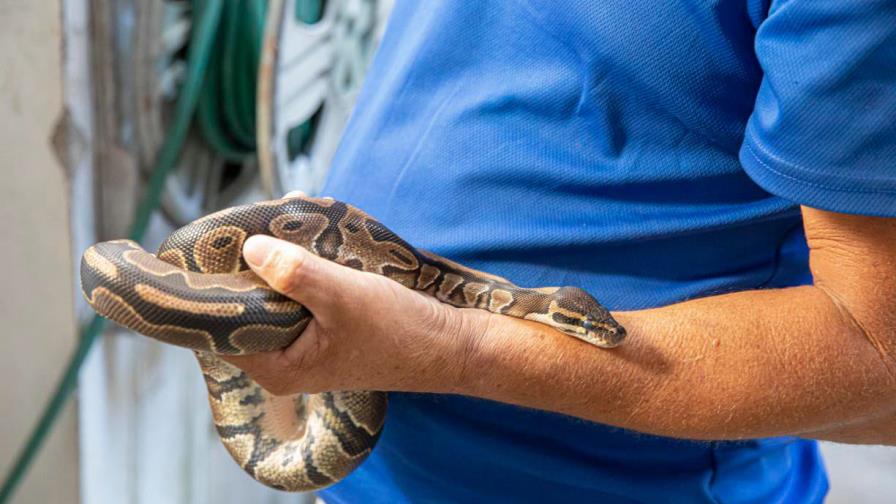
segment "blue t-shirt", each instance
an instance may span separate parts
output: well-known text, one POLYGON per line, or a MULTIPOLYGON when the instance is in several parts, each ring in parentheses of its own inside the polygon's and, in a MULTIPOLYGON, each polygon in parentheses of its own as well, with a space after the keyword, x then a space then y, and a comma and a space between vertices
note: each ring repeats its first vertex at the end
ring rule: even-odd
MULTIPOLYGON (((580 285, 612 310, 641 309, 729 291, 789 286, 811 282, 798 204, 849 213, 896 216, 896 2, 827 0, 510 1, 399 1, 337 154, 324 193, 360 206, 413 244, 527 286, 580 285)), ((815 442, 786 438, 737 442, 692 442, 639 434, 559 415, 461 396, 392 393, 383 437, 369 459, 346 480, 321 493, 328 503, 391 502, 819 502, 828 484, 815 442)))

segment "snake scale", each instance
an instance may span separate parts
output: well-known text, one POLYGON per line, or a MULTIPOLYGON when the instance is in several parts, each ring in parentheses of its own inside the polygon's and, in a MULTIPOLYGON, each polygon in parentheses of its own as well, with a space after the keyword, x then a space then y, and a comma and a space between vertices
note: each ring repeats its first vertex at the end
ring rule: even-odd
POLYGON ((476 271, 409 245, 379 222, 348 204, 328 199, 298 197, 234 207, 202 218, 172 233, 154 256, 129 240, 103 242, 86 249, 81 260, 81 283, 84 296, 97 312, 122 325, 158 340, 194 350, 206 382, 215 426, 222 441, 237 463, 256 480, 279 489, 297 491, 320 489, 345 477, 365 459, 376 443, 384 423, 387 399, 384 392, 353 391, 279 397, 269 393, 237 368, 219 358, 217 354, 244 354, 282 349, 296 339, 313 316, 306 308, 274 291, 249 270, 240 253, 245 239, 253 234, 267 234, 295 243, 325 258, 355 269, 377 273, 457 307, 473 307, 544 324, 601 348, 620 344, 626 333, 608 311, 583 290, 572 287, 528 289, 515 286, 506 279, 476 271))

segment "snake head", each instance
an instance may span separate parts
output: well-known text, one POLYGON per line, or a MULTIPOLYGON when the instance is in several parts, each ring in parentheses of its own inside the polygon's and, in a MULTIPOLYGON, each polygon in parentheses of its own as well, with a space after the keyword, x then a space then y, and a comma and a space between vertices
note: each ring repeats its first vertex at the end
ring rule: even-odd
POLYGON ((555 327, 567 334, 602 348, 611 348, 620 345, 626 336, 626 330, 612 316, 609 311, 584 290, 574 287, 563 287, 554 294, 558 306, 552 314, 555 327))

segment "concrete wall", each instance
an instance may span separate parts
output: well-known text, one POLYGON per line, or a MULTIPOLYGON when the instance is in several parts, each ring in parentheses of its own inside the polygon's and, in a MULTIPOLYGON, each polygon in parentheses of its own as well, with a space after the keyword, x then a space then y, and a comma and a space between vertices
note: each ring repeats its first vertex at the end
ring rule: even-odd
MULTIPOLYGON (((0 0, 0 189, 0 262, 3 266, 2 286, 9 294, 0 294, 0 392, 3 426, 0 430, 0 474, 5 474, 48 398, 73 347, 75 332, 72 297, 72 267, 69 240, 68 186, 64 168, 52 152, 51 141, 63 104, 62 49, 60 1, 0 0)), ((78 501, 78 434, 74 407, 70 404, 13 501, 19 503, 57 503, 78 501)))

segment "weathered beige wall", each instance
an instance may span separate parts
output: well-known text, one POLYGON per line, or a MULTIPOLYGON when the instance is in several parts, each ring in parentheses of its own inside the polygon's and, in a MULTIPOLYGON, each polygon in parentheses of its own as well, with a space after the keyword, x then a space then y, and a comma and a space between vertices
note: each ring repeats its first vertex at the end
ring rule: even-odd
MULTIPOLYGON (((72 266, 70 256, 67 182, 63 170, 52 152, 50 140, 62 106, 62 52, 60 1, 0 0, 0 176, 0 264, 4 264, 0 298, 0 398, 3 425, 0 431, 0 474, 5 474, 51 392, 75 341, 72 300, 72 266)), ((77 427, 74 405, 70 404, 13 501, 17 503, 78 503, 78 474, 77 427)))

